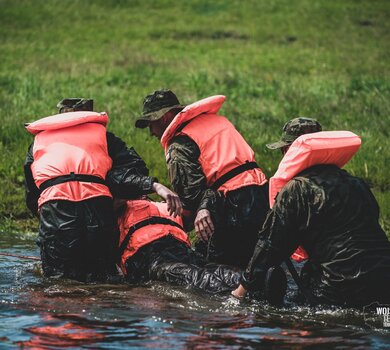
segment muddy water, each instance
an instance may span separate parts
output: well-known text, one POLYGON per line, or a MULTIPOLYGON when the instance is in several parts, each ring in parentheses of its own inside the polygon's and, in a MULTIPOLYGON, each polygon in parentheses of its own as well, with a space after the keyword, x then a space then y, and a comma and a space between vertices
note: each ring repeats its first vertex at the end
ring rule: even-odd
MULTIPOLYGON (((76 349, 80 348, 101 349, 145 348, 184 349, 250 349, 254 348, 317 349, 349 349, 390 348, 390 332, 385 328, 372 328, 363 312, 351 309, 347 310, 299 307, 290 302, 283 308, 276 308, 257 302, 239 302, 230 296, 216 297, 162 284, 131 287, 124 285, 88 285, 67 281, 56 281, 44 279, 40 273, 38 262, 0 255, 0 349, 26 348, 43 349, 76 349)), ((38 250, 34 243, 34 234, 13 235, 0 233, 0 251, 8 253, 38 256, 38 250)))

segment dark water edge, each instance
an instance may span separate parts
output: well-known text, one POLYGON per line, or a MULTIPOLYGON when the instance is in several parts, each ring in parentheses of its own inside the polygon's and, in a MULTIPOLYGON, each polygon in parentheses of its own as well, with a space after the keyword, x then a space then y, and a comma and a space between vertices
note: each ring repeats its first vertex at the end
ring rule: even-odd
MULTIPOLYGON (((374 317, 354 309, 300 307, 288 302, 284 308, 275 308, 260 302, 250 301, 240 302, 229 296, 212 296, 160 283, 142 286, 82 284, 70 281, 48 280, 42 277, 38 262, 10 257, 0 256, 0 349, 16 349, 20 348, 35 349, 133 349, 244 349, 268 348, 289 349, 385 349, 390 347, 390 329, 381 327, 374 317)), ((38 248, 34 245, 35 234, 14 234, 0 233, 0 251, 6 253, 38 256, 38 248)))

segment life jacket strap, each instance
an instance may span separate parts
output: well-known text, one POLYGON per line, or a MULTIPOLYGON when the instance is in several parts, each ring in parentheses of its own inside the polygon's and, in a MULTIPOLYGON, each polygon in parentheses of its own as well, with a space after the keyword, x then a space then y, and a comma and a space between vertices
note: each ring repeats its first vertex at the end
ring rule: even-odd
POLYGON ((120 260, 124 252, 127 247, 133 233, 138 230, 146 226, 151 225, 159 224, 164 225, 174 226, 179 228, 184 231, 184 229, 181 225, 174 221, 170 219, 162 217, 156 216, 152 216, 147 219, 141 221, 137 223, 131 227, 120 245, 118 255, 119 260, 120 260))
POLYGON ((246 161, 245 163, 238 166, 232 169, 220 177, 215 181, 211 187, 211 189, 216 190, 217 190, 225 183, 236 176, 246 171, 254 169, 259 167, 257 163, 253 161, 253 162, 246 161))
POLYGON ((103 184, 105 185, 106 183, 104 179, 100 177, 92 175, 80 174, 76 174, 73 172, 69 173, 71 174, 63 175, 44 181, 39 187, 40 191, 43 191, 48 188, 59 184, 73 181, 84 182, 89 182, 103 184))

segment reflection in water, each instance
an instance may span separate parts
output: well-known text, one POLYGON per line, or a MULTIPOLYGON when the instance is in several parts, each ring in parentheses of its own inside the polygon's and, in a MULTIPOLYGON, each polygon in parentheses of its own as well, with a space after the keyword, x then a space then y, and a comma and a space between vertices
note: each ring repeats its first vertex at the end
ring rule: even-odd
MULTIPOLYGON (((66 347, 89 344, 94 343, 105 338, 105 335, 94 331, 89 327, 85 327, 69 322, 61 325, 52 325, 40 327, 30 327, 24 330, 35 335, 28 341, 15 342, 21 346, 29 346, 36 347, 49 346, 66 347)), ((44 320, 47 322, 53 318, 49 316, 44 320)))
MULTIPOLYGON (((192 349, 209 349, 274 347, 287 349, 320 348, 385 348, 390 333, 383 329, 374 332, 366 325, 361 311, 351 309, 298 307, 290 302, 285 308, 277 308, 258 302, 240 302, 231 297, 211 296, 161 284, 141 286, 83 284, 71 281, 47 280, 41 276, 37 263, 3 256, 0 261, 0 341, 6 348, 19 347, 42 349, 77 348, 119 348, 124 347, 145 348, 192 349)), ((32 237, 21 237, 2 234, 0 240, 0 249, 13 254, 38 255, 32 237)))

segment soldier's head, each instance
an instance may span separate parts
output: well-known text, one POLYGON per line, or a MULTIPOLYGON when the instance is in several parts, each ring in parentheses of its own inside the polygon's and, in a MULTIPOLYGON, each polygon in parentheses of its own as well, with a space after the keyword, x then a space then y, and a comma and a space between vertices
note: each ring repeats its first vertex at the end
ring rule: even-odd
POLYGON ((281 139, 274 143, 265 145, 270 149, 280 149, 284 155, 292 143, 300 136, 305 134, 318 132, 322 131, 322 127, 320 123, 314 119, 302 117, 298 117, 291 120, 284 125, 281 139))
POLYGON ((151 135, 161 139, 164 132, 173 119, 185 106, 181 105, 176 95, 170 90, 162 89, 164 90, 158 90, 144 98, 142 115, 136 120, 135 125, 138 128, 144 128, 149 127, 151 135))
POLYGON ((59 108, 59 113, 73 112, 76 111, 93 111, 93 99, 73 98, 68 98, 61 100, 57 105, 58 110, 59 108))

